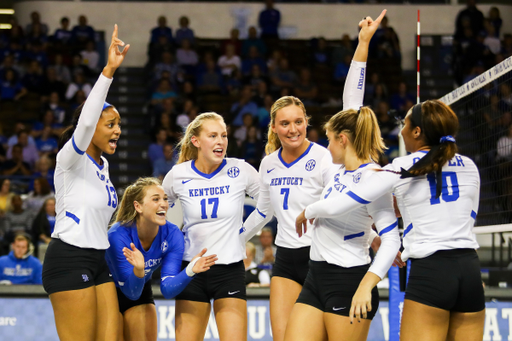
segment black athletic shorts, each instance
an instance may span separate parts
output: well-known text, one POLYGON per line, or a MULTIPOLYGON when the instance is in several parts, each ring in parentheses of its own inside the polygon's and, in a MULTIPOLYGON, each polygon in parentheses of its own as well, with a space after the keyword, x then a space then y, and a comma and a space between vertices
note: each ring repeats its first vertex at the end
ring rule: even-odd
POLYGON ((405 299, 411 300, 426 305, 454 312, 479 312, 485 308, 485 299, 480 270, 480 264, 476 251, 472 249, 456 249, 452 250, 445 250, 439 251, 423 259, 411 259, 411 268, 406 290, 405 299))
POLYGON ((275 263, 272 269, 272 276, 283 277, 294 281, 304 286, 309 267, 309 263, 310 247, 306 247, 295 249, 286 248, 277 246, 275 263))
POLYGON ((88 248, 82 248, 71 245, 64 242, 59 239, 52 238, 45 255, 42 277, 44 290, 50 295, 57 292, 83 289, 113 281, 107 264, 105 258, 105 250, 100 250, 88 248))
MULTIPOLYGON (((310 261, 309 271, 305 282, 301 292, 296 302, 312 306, 324 312, 348 317, 350 311, 352 299, 361 281, 371 265, 367 265, 345 268, 322 261, 310 261)), ((373 298, 371 300, 372 310, 366 314, 368 319, 372 320, 378 310, 379 304, 379 296, 377 287, 374 287, 371 293, 373 298)))
MULTIPOLYGON (((223 264, 213 265, 208 271, 196 274, 192 280, 181 293, 176 296, 175 300, 185 300, 209 303, 211 299, 215 300, 225 298, 236 298, 246 300, 245 268, 242 260, 238 262, 225 265, 223 264)), ((190 263, 188 261, 182 261, 182 270, 190 263)))
POLYGON ((124 314, 124 312, 133 307, 146 304, 151 304, 155 305, 151 284, 151 280, 145 283, 142 293, 140 297, 136 300, 132 300, 124 295, 119 287, 116 287, 120 312, 124 314))

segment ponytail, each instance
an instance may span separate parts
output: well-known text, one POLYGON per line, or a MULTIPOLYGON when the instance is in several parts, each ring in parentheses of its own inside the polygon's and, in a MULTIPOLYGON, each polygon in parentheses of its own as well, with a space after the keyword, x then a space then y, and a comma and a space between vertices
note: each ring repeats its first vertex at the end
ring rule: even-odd
POLYGON ((61 134, 60 139, 59 137, 58 149, 61 150, 67 142, 71 139, 78 124, 79 119, 84 106, 85 102, 84 102, 76 108, 73 117, 71 125, 68 126, 61 134))
POLYGON ((387 149, 382 139, 380 130, 377 119, 373 111, 368 107, 361 107, 358 111, 351 109, 339 112, 332 117, 324 126, 325 129, 333 132, 336 137, 341 133, 345 133, 353 145, 358 159, 362 160, 371 159, 377 162, 381 154, 387 149))
POLYGON ((304 105, 299 98, 292 96, 283 96, 276 101, 272 106, 270 112, 270 122, 268 128, 268 139, 265 147, 265 151, 267 155, 268 155, 279 149, 281 147, 281 143, 278 136, 272 129, 272 127, 275 127, 275 123, 277 111, 283 108, 291 105, 295 105, 299 107, 303 111, 305 119, 308 120, 311 118, 306 114, 306 110, 304 105))
POLYGON ((224 123, 224 120, 222 116, 216 113, 212 112, 207 112, 199 115, 188 125, 186 131, 184 135, 176 147, 180 149, 179 155, 178 164, 191 160, 197 159, 198 155, 198 151, 197 147, 193 145, 192 141, 192 137, 194 136, 198 137, 202 130, 202 124, 207 120, 216 120, 220 121, 224 123))
POLYGON ((438 100, 428 100, 413 107, 410 117, 411 129, 418 127, 420 128, 425 144, 430 147, 430 151, 410 168, 407 170, 402 169, 401 176, 403 178, 418 176, 430 173, 435 172, 437 185, 436 192, 436 199, 441 194, 442 186, 442 168, 448 161, 454 157, 458 149, 456 143, 455 136, 458 130, 459 126, 458 118, 451 108, 444 103, 438 100))

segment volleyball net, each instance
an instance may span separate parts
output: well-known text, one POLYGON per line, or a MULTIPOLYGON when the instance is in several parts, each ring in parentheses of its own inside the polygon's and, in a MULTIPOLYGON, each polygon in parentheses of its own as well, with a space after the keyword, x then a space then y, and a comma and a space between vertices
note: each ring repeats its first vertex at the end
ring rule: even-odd
POLYGON ((460 128, 457 138, 459 153, 470 157, 476 164, 480 172, 481 180, 481 188, 479 209, 474 230, 483 249, 490 246, 491 252, 490 266, 506 266, 511 262, 512 230, 512 56, 470 80, 458 88, 442 97, 441 100, 452 108, 459 118, 460 128), (499 263, 496 257, 496 252, 499 257, 499 263))

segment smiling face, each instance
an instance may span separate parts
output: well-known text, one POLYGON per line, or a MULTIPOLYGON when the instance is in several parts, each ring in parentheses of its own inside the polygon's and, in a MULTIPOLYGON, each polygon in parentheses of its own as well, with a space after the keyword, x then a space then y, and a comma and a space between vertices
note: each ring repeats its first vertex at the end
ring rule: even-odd
POLYGON ((227 147, 228 145, 227 130, 225 123, 219 120, 213 119, 208 119, 203 122, 201 128, 202 128, 199 136, 192 136, 192 142, 197 149, 198 147, 198 158, 210 165, 219 165, 223 160, 225 156, 227 147))
POLYGON ((117 110, 113 107, 109 107, 103 111, 101 116, 99 120, 91 143, 97 148, 104 152, 108 154, 113 154, 117 147, 117 142, 119 138, 121 133, 120 120, 120 116, 117 110))
POLYGON ((134 206, 138 214, 137 221, 138 224, 145 225, 149 224, 156 226, 161 226, 166 224, 166 216, 169 205, 167 196, 164 191, 162 186, 157 185, 153 185, 145 188, 145 194, 142 202, 134 201, 134 206))
POLYGON ((296 105, 290 105, 279 109, 276 113, 275 122, 272 126, 272 131, 277 134, 283 148, 284 149, 293 149, 300 148, 306 139, 307 121, 304 113, 300 107, 296 105))

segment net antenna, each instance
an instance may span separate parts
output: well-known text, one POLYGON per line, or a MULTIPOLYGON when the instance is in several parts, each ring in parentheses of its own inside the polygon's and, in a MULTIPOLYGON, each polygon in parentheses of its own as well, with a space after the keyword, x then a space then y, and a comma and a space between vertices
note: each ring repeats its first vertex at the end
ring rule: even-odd
MULTIPOLYGON (((420 11, 418 8, 417 15, 417 97, 417 104, 420 103, 420 47, 420 11)), ((399 124, 399 128, 400 130, 398 142, 399 142, 399 156, 406 156, 407 154, 405 147, 405 142, 404 144, 403 138, 401 134, 401 131, 403 127, 403 123, 401 121, 399 124)))

